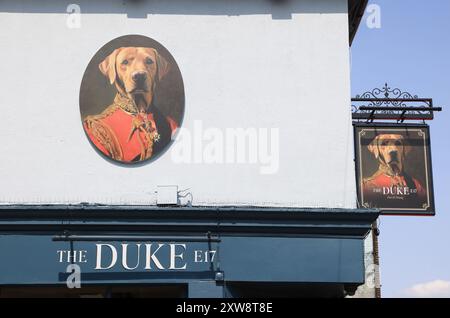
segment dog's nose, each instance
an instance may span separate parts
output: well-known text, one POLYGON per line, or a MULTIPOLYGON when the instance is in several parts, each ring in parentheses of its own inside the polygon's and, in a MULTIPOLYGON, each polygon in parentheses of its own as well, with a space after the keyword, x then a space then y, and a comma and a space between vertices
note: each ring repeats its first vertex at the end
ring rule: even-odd
POLYGON ((393 159, 397 159, 398 153, 397 151, 390 151, 389 154, 392 160, 393 159))
POLYGON ((133 73, 132 76, 133 81, 138 82, 144 82, 146 80, 147 76, 146 72, 141 71, 137 71, 133 73))

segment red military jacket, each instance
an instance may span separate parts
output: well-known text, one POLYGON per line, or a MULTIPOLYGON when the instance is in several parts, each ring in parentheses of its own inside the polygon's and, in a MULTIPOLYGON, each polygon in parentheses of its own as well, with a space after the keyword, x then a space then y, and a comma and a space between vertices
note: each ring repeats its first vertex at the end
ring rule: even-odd
POLYGON ((364 198, 369 200, 377 196, 402 196, 404 197, 413 196, 417 198, 422 199, 426 197, 426 191, 418 180, 406 175, 392 176, 384 172, 380 172, 369 178, 363 180, 363 184, 364 198))
POLYGON ((109 106, 99 115, 87 116, 84 121, 84 128, 88 136, 92 142, 102 153, 115 160, 123 162, 133 162, 148 159, 154 155, 157 149, 161 150, 165 145, 169 143, 172 135, 177 128, 176 122, 171 118, 167 116, 163 116, 155 109, 149 112, 138 112, 132 101, 125 97, 117 94, 113 104, 109 106))

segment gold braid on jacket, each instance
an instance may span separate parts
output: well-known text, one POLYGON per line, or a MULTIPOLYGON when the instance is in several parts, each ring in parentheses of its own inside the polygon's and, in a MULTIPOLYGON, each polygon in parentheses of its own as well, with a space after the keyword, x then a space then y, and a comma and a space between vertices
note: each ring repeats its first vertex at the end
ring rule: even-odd
POLYGON ((124 161, 123 152, 117 137, 112 128, 107 124, 103 120, 119 109, 133 116, 132 121, 132 126, 127 141, 128 143, 130 141, 136 131, 143 133, 143 138, 139 132, 137 138, 141 149, 140 154, 140 160, 144 160, 150 158, 153 153, 153 148, 154 142, 158 142, 160 138, 155 126, 147 119, 145 112, 141 115, 134 103, 128 98, 117 93, 113 103, 109 106, 100 114, 87 116, 84 120, 86 125, 93 135, 105 148, 109 153, 113 160, 124 161))

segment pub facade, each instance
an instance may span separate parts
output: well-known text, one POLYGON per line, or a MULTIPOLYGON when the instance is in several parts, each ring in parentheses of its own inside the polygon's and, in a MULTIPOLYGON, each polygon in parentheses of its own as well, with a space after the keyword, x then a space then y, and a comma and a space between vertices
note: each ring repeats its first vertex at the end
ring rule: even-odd
POLYGON ((150 1, 4 1, 0 2, 0 38, 3 44, 0 56, 5 62, 0 68, 2 88, 7 92, 0 99, 6 120, 0 131, 5 152, 13 155, 0 158, 0 297, 175 297, 198 298, 286 297, 377 297, 379 290, 375 224, 380 212, 378 208, 358 205, 351 106, 349 52, 368 1, 348 0, 298 0, 284 1, 252 0, 235 2, 192 0, 150 1))

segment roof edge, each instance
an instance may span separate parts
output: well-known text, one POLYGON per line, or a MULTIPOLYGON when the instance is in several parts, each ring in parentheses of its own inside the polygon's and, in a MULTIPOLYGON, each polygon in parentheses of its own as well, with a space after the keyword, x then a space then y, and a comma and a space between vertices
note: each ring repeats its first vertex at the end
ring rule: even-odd
POLYGON ((348 0, 348 7, 349 29, 349 36, 350 46, 351 46, 355 37, 361 22, 362 18, 364 15, 368 2, 368 0, 348 0))

